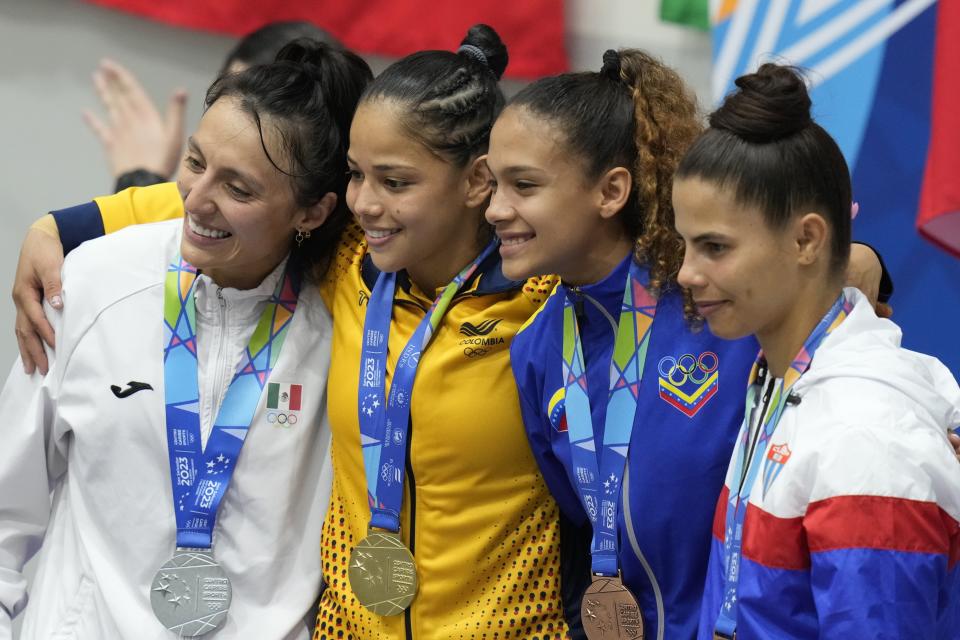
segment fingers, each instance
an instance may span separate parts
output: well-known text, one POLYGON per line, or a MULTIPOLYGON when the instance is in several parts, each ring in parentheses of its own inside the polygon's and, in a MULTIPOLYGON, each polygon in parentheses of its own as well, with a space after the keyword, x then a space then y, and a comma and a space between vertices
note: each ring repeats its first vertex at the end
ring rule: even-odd
POLYGON ((103 146, 109 147, 112 141, 111 133, 109 129, 92 111, 85 109, 82 113, 83 118, 88 127, 90 128, 100 141, 103 146))
POLYGON ((893 314, 893 309, 889 304, 885 303, 877 303, 875 306, 875 310, 878 317, 885 318, 891 318, 893 314))
MULTIPOLYGON (((22 312, 18 310, 15 326, 15 332, 19 350, 23 363, 25 373, 31 374, 36 370, 45 375, 48 371, 48 361, 46 353, 43 347, 41 335, 34 330, 35 320, 28 315, 26 311, 22 312)), ((49 337, 53 338, 53 330, 49 323, 43 315, 42 308, 37 302, 34 306, 40 310, 41 320, 44 329, 49 333, 49 337)))
POLYGON ((181 88, 176 90, 169 99, 165 116, 165 124, 169 134, 179 139, 183 137, 186 108, 187 94, 186 90, 181 88))
POLYGON ((152 102, 149 98, 143 86, 132 72, 120 64, 110 59, 103 59, 100 67, 109 86, 116 95, 123 107, 137 111, 155 110, 152 102))
POLYGON ((185 136, 185 125, 187 94, 185 89, 178 89, 170 96, 164 118, 164 125, 166 132, 166 143, 165 164, 163 175, 172 177, 176 172, 181 159, 183 143, 185 136))
POLYGON ((954 450, 954 452, 960 462, 960 436, 953 433, 949 433, 948 438, 954 450))

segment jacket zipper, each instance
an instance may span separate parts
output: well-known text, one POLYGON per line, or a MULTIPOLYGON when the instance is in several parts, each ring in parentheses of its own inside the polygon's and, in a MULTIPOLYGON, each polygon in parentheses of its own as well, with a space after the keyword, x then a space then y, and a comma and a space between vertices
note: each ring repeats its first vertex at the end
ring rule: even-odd
POLYGON ((218 287, 216 294, 219 302, 220 314, 218 349, 216 361, 216 369, 211 397, 211 420, 207 432, 208 437, 212 430, 222 399, 222 394, 225 344, 228 332, 226 324, 227 310, 227 303, 222 293, 222 287, 218 287))
POLYGON ((657 629, 656 640, 663 640, 665 631, 664 612, 664 605, 661 590, 655 575, 651 567, 640 549, 634 528, 629 503, 629 453, 626 461, 621 496, 621 509, 623 510, 625 523, 630 544, 633 551, 643 568, 652 587, 655 599, 657 614, 657 629))
MULTIPOLYGON (((416 558, 416 546, 415 542, 416 526, 416 499, 415 495, 416 485, 414 473, 411 461, 412 438, 413 426, 411 419, 408 426, 407 443, 407 454, 405 457, 405 463, 407 478, 409 513, 409 525, 408 530, 410 551, 416 558)), ((404 612, 405 636, 407 640, 413 640, 412 621, 412 608, 416 601, 415 599, 411 605, 404 612)))

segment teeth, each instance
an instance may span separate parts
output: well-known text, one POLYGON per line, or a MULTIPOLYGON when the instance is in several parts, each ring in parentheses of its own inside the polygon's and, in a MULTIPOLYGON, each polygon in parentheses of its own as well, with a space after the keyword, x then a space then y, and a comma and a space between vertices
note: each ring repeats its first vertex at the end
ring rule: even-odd
POLYGON ((190 228, 193 232, 204 237, 215 239, 222 239, 231 236, 232 234, 228 232, 201 226, 191 216, 187 216, 187 221, 190 228))
POLYGON ((500 239, 503 246, 513 246, 521 244, 526 242, 532 238, 532 236, 519 236, 521 237, 504 238, 500 239))
POLYGON ((378 239, 385 238, 398 232, 398 229, 386 230, 375 230, 369 229, 365 231, 367 235, 374 239, 378 239))

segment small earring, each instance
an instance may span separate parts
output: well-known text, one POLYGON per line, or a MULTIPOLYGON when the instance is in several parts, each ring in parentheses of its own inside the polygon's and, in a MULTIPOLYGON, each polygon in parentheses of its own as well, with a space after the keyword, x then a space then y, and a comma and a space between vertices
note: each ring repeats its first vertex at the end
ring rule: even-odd
POLYGON ((294 239, 298 247, 301 247, 303 242, 311 237, 311 233, 310 230, 302 230, 298 229, 294 239))

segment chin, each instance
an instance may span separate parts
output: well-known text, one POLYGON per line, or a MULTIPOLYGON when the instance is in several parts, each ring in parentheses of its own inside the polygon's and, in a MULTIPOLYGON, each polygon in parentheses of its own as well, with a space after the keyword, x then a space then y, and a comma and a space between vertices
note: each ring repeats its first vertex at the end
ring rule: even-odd
POLYGON ((382 272, 397 272, 406 268, 406 264, 401 260, 399 260, 388 253, 383 253, 368 249, 369 254, 375 267, 382 272))
POLYGON ((529 269, 525 268, 521 261, 515 260, 502 260, 501 265, 501 270, 504 276, 511 280, 517 281, 526 279, 536 274, 531 273, 529 269))
POLYGON ((736 340, 753 334, 753 331, 741 325, 733 325, 727 322, 712 322, 707 319, 707 324, 710 331, 716 337, 727 340, 736 340))

